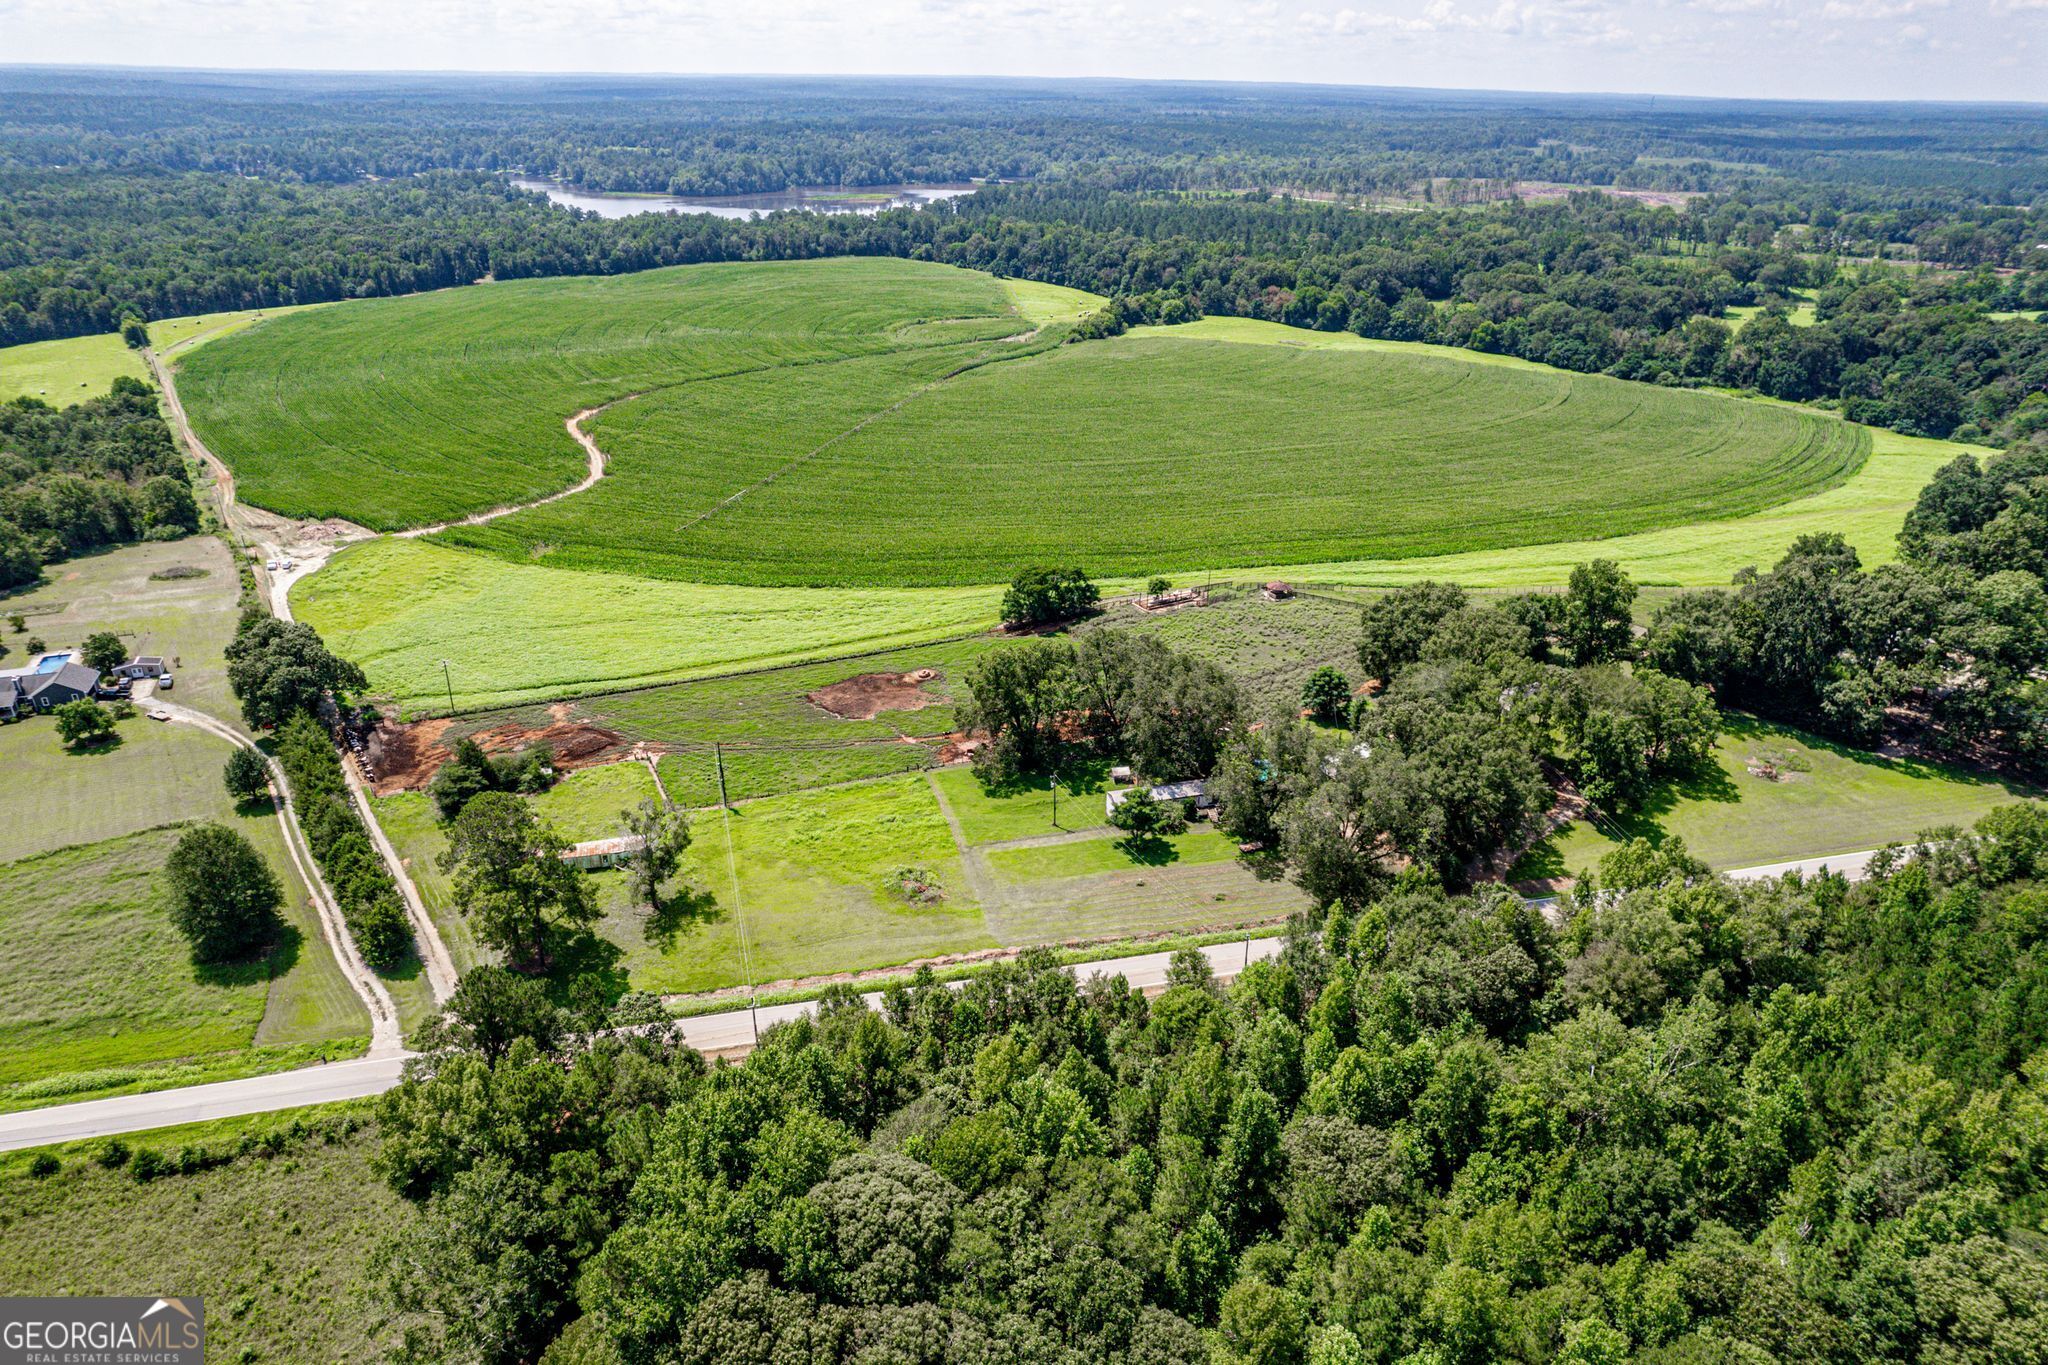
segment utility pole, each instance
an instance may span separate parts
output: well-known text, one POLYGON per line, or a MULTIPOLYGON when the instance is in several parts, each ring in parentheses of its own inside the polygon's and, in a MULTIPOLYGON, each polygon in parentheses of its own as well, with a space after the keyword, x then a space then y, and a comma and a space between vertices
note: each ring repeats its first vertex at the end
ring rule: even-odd
POLYGON ((445 658, 441 660, 444 671, 444 684, 447 694, 449 715, 454 715, 455 708, 452 691, 452 680, 449 661, 445 658))

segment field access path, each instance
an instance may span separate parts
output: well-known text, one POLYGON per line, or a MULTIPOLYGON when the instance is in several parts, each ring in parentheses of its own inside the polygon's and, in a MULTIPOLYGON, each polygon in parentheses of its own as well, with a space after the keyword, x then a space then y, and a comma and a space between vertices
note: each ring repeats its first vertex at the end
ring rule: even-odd
MULTIPOLYGON (((287 596, 291 583, 319 568, 336 543, 307 543, 304 537, 278 533, 299 524, 238 503, 232 471, 193 432, 175 384, 173 369, 150 348, 144 354, 158 381, 175 430, 193 457, 212 472, 219 513, 233 549, 236 538, 249 539, 266 557, 266 566, 256 571, 268 581, 271 612, 284 622, 292 620, 287 596), (267 568, 284 556, 296 566, 289 572, 267 568)), ((280 767, 269 755, 263 754, 281 803, 288 846, 313 892, 324 930, 343 969, 371 1014, 373 1025, 372 1054, 378 1054, 381 1038, 389 1054, 400 1050, 397 1012, 381 981, 366 967, 330 892, 307 851, 280 767)), ((439 1004, 453 993, 457 977, 452 958, 405 867, 376 818, 355 769, 344 756, 341 769, 374 845, 401 891, 434 1000, 439 1004)), ((153 704, 177 721, 200 725, 243 747, 255 748, 254 740, 222 722, 159 699, 153 704)), ((602 456, 591 446, 593 463, 601 468, 602 456)))
MULTIPOLYGON (((281 1110, 378 1094, 400 1082, 407 1054, 393 1053, 361 1060, 197 1086, 0 1114, 0 1152, 134 1132, 176 1124, 281 1110)), ((694 1016, 673 1022, 682 1041, 710 1057, 741 1058, 752 1050, 762 1029, 811 1013, 813 1002, 794 1002, 694 1016)), ((1809 876, 1824 869, 1861 881, 1877 849, 1732 870, 1722 874, 1736 880, 1765 880, 1796 872, 1809 876)), ((1078 975, 1122 975, 1128 984, 1154 995, 1164 988, 1171 953, 1155 952, 1078 964, 1069 969, 1078 975)), ((1231 981, 1247 964, 1277 956, 1285 940, 1271 936, 1210 945, 1201 949, 1218 980, 1231 981)), ((870 1009, 881 1007, 879 991, 861 996, 870 1009)))
POLYGON ((592 437, 584 430, 582 424, 601 415, 614 406, 643 396, 652 390, 642 390, 575 413, 564 421, 566 432, 585 450, 588 461, 588 472, 585 478, 573 486, 528 502, 506 505, 440 523, 393 532, 396 538, 411 539, 427 536, 458 526, 480 525, 510 515, 549 504, 586 491, 594 486, 605 474, 608 458, 592 437))
POLYGON ((375 1058, 397 1057, 402 1051, 402 1036, 396 1006, 380 979, 361 956, 331 890, 306 844, 280 763, 259 748, 251 737, 219 719, 143 691, 139 702, 148 712, 166 715, 170 723, 192 725, 241 748, 251 749, 264 759, 281 816, 280 824, 288 851, 311 896, 328 947, 370 1017, 372 1029, 368 1056, 375 1058))

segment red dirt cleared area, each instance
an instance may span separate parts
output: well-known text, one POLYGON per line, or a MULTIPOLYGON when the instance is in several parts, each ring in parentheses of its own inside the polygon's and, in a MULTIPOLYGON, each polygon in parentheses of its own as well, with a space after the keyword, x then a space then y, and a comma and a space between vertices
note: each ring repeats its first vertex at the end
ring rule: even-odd
POLYGON ((807 700, 838 718, 868 720, 885 711, 911 711, 941 703, 946 698, 925 690, 924 685, 940 677, 937 669, 924 668, 902 673, 871 673, 859 675, 808 693, 807 700))
MULTIPOLYGON (((518 752, 537 742, 546 742, 554 751, 556 769, 566 772, 623 759, 634 745, 618 732, 591 724, 563 719, 567 708, 550 708, 556 720, 538 729, 510 721, 470 735, 488 754, 518 752)), ((425 788, 438 770, 451 756, 448 719, 433 719, 402 726, 388 722, 378 728, 371 739, 371 756, 379 778, 373 788, 378 796, 425 788)))

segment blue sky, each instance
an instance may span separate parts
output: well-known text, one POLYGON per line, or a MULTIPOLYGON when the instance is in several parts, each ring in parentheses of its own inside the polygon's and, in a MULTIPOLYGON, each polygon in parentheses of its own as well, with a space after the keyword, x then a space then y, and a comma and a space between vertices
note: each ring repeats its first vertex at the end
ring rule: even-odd
POLYGON ((196 66, 555 71, 890 73, 1277 80, 1439 87, 1855 99, 2048 100, 2048 0, 736 0, 0 0, 0 60, 196 66))

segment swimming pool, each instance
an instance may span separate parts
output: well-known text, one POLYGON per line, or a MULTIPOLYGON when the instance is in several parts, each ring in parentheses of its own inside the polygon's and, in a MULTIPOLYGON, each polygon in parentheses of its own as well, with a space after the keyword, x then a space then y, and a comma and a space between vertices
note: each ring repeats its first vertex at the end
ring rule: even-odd
POLYGON ((72 656, 68 653, 46 655, 37 662, 35 670, 38 674, 45 674, 55 672, 71 660, 72 656))

